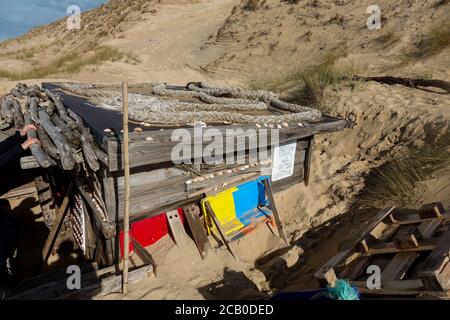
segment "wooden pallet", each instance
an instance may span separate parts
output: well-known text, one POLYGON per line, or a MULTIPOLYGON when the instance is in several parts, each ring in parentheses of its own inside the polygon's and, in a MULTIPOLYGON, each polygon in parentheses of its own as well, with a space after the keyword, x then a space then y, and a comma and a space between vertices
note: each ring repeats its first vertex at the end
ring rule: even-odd
POLYGON ((315 277, 322 286, 332 286, 337 279, 348 279, 352 285, 358 288, 361 294, 366 295, 409 296, 436 296, 444 298, 450 298, 450 211, 445 211, 441 203, 430 203, 416 210, 391 207, 381 210, 373 221, 351 247, 340 252, 331 259, 319 270, 315 273, 315 277), (366 280, 372 273, 367 273, 367 268, 372 265, 379 266, 381 271, 381 289, 368 289, 366 280))

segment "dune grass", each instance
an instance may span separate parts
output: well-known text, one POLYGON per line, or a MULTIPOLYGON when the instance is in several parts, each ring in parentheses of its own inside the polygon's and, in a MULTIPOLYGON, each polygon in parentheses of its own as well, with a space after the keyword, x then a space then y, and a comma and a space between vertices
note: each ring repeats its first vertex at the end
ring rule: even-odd
POLYGON ((447 19, 434 24, 431 28, 424 36, 423 40, 411 51, 402 53, 398 57, 400 65, 410 65, 416 63, 419 59, 423 58, 427 58, 439 53, 446 48, 450 47, 450 20, 447 19))
POLYGON ((260 1, 258 0, 248 0, 244 3, 243 8, 244 10, 251 11, 255 11, 259 8, 260 4, 260 1))
POLYGON ((341 82, 346 76, 354 72, 353 66, 340 67, 336 67, 336 61, 348 55, 347 49, 343 44, 327 51, 316 64, 295 71, 285 77, 271 81, 259 82, 255 82, 250 86, 255 89, 264 89, 279 92, 289 92, 285 99, 291 102, 303 105, 314 106, 319 108, 325 111, 326 89, 341 82))
POLYGON ((400 40, 400 38, 399 34, 396 33, 395 29, 391 28, 390 28, 383 34, 375 39, 375 42, 383 48, 386 48, 396 43, 400 40))
POLYGON ((79 73, 84 67, 93 66, 98 66, 104 62, 108 61, 115 62, 122 60, 127 63, 134 64, 140 63, 139 59, 134 55, 130 53, 126 53, 117 49, 106 46, 101 46, 86 54, 82 53, 81 51, 65 54, 57 58, 50 63, 45 65, 38 65, 30 69, 19 72, 14 72, 6 70, 0 70, 0 77, 16 81, 20 80, 46 78, 51 75, 58 74, 72 74, 79 73))
POLYGON ((362 192, 357 202, 366 207, 380 208, 389 206, 412 207, 417 207, 424 203, 423 195, 428 191, 429 187, 427 183, 439 170, 450 167, 450 147, 449 134, 445 135, 446 142, 423 148, 406 156, 388 162, 372 172, 366 179, 366 186, 362 192))

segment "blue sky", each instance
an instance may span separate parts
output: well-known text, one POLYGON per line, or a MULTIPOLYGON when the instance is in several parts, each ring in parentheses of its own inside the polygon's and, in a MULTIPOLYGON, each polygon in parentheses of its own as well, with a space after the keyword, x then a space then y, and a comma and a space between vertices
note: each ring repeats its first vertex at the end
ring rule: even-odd
POLYGON ((109 2, 106 0, 0 0, 0 41, 5 40, 9 38, 18 36, 30 30, 35 27, 55 21, 66 16, 66 10, 69 5, 78 5, 82 11, 85 11, 96 7, 103 3, 109 2))

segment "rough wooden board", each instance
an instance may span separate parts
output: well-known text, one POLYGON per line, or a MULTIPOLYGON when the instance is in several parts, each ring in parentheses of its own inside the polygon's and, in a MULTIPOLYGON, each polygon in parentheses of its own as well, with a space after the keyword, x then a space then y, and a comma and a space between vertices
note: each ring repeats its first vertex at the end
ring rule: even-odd
POLYGON ((27 195, 32 194, 37 191, 34 182, 29 182, 31 183, 26 184, 9 191, 6 193, 0 196, 0 199, 7 199, 24 196, 27 195))
POLYGON ((166 213, 167 219, 175 242, 179 247, 184 248, 188 246, 190 240, 188 236, 185 231, 184 226, 179 215, 178 210, 173 210, 166 213))
POLYGON ((399 229, 394 238, 394 242, 398 248, 403 249, 414 248, 418 246, 419 244, 419 237, 417 228, 413 225, 409 225, 403 227, 399 229))
MULTIPOLYGON (((350 256, 355 254, 355 250, 353 248, 347 249, 340 252, 333 257, 313 275, 319 281, 320 285, 324 286, 329 285, 333 285, 337 278, 335 270, 336 266, 342 262, 342 261, 350 256)), ((370 224, 356 241, 355 244, 360 242, 377 227, 378 224, 391 214, 395 207, 389 207, 391 208, 386 208, 380 211, 374 219, 374 221, 370 224)))
POLYGON ((418 209, 418 215, 422 218, 437 218, 441 216, 445 211, 441 203, 439 202, 435 202, 433 203, 425 204, 418 209))
POLYGON ((403 279, 403 278, 410 267, 414 262, 417 257, 418 257, 419 253, 415 252, 406 252, 402 253, 397 253, 388 265, 383 271, 381 275, 381 282, 388 282, 394 280, 399 280, 403 279))
POLYGON ((370 249, 366 255, 373 255, 390 253, 413 252, 426 251, 430 251, 434 250, 439 240, 438 238, 433 238, 431 239, 425 239, 420 241, 418 247, 408 248, 402 249, 398 248, 394 242, 389 242, 373 245, 372 245, 370 249))
POLYGON ((339 273, 340 277, 346 279, 351 280, 355 280, 359 278, 365 271, 368 265, 369 265, 370 259, 369 257, 358 257, 354 262, 348 265, 339 273))
POLYGON ((150 252, 149 252, 133 237, 131 237, 131 240, 134 246, 134 249, 136 253, 143 262, 153 267, 153 272, 156 277, 156 269, 157 267, 155 261, 150 252))
POLYGON ((207 203, 206 201, 206 209, 208 212, 210 216, 212 221, 216 228, 223 242, 229 251, 236 261, 240 261, 236 253, 226 235, 223 231, 219 221, 216 216, 208 201, 207 203))
MULTIPOLYGON (((405 274, 410 267, 414 262, 419 255, 419 253, 415 252, 404 252, 396 254, 389 264, 383 272, 381 277, 383 282, 388 281, 394 280, 398 280, 402 279, 405 274)), ((436 230, 441 224, 442 220, 433 220, 422 222, 417 228, 416 233, 420 238, 424 239, 428 239, 432 238, 436 230)))
POLYGON ((200 214, 200 209, 196 204, 184 207, 183 209, 194 240, 196 244, 202 258, 203 259, 205 258, 210 250, 212 250, 212 247, 207 237, 206 233, 199 216, 200 214))
POLYGON ((311 170, 312 156, 315 141, 314 134, 310 139, 308 147, 306 151, 305 161, 304 170, 304 181, 306 186, 310 185, 309 184, 311 174, 311 170))
POLYGON ((430 254, 425 262, 425 267, 419 272, 419 276, 423 281, 427 289, 432 290, 440 290, 445 291, 450 290, 450 230, 447 230, 440 238, 434 250, 430 254))
POLYGON ((42 254, 43 263, 45 264, 47 260, 50 255, 55 242, 57 237, 63 221, 68 211, 69 203, 70 203, 74 188, 73 183, 71 183, 68 188, 66 194, 60 207, 57 207, 55 220, 49 235, 43 249, 42 254))
POLYGON ((270 204, 269 206, 272 212, 275 221, 279 236, 281 237, 286 244, 289 244, 285 233, 283 229, 283 224, 282 224, 280 216, 277 210, 275 200, 273 195, 271 183, 268 179, 263 180, 263 181, 265 188, 265 192, 269 200, 270 204))

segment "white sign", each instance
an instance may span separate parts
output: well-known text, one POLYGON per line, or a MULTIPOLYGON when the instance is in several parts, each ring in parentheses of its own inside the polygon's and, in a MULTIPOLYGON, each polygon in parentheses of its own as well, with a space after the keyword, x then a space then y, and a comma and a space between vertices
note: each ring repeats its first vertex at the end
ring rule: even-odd
POLYGON ((276 146, 273 150, 273 160, 272 177, 272 181, 276 181, 284 179, 289 177, 293 175, 297 143, 292 143, 280 146, 276 146))

